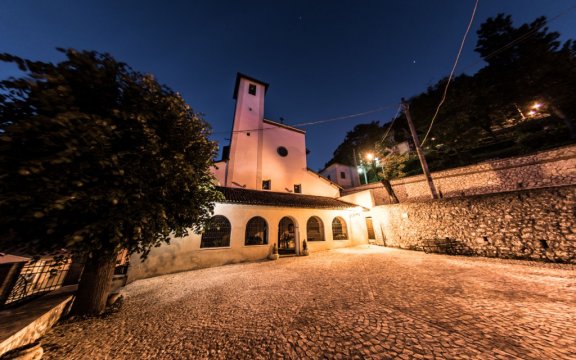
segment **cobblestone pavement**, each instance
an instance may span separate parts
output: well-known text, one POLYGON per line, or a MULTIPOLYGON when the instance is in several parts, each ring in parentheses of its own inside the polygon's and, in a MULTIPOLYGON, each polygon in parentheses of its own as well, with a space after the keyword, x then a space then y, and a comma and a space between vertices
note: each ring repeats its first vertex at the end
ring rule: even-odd
POLYGON ((373 246, 338 250, 271 261, 234 265, 181 273, 137 281, 125 288, 125 301, 120 311, 108 317, 60 324, 43 339, 47 359, 233 359, 242 358, 333 359, 576 359, 576 266, 490 259, 442 256, 373 246))

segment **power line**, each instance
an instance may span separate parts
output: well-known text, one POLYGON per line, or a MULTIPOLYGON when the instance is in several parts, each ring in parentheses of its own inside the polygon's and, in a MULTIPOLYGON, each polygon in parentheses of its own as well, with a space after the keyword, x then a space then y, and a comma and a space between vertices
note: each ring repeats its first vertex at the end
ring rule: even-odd
POLYGON ((447 82, 444 91, 442 98, 431 121, 427 132, 421 144, 423 146, 426 141, 441 107, 445 101, 448 89, 453 76, 457 66, 468 34, 472 25, 476 12, 480 0, 476 0, 467 28, 463 37, 453 66, 447 82))
MULTIPOLYGON (((393 108, 395 104, 393 105, 388 105, 384 106, 374 109, 365 111, 358 113, 347 115, 326 119, 315 121, 302 123, 292 124, 282 124, 291 127, 301 127, 313 125, 341 120, 362 116, 374 113, 379 112, 393 108)), ((239 133, 256 131, 277 129, 277 127, 269 127, 267 128, 261 128, 238 130, 232 131, 232 133, 239 133)), ((222 131, 218 132, 213 132, 212 135, 219 134, 229 134, 231 131, 222 131)))
MULTIPOLYGON (((516 45, 526 40, 537 33, 544 26, 555 21, 565 15, 576 9, 576 5, 573 5, 554 16, 548 20, 542 26, 532 29, 506 44, 487 55, 480 60, 474 63, 463 68, 462 71, 470 68, 504 51, 514 45, 516 45)), ((443 97, 438 107, 429 127, 425 137, 424 138, 421 145, 424 145, 428 137, 440 107, 444 101, 446 96, 447 90, 452 77, 452 73, 448 80, 443 97)), ((478 2, 477 0, 476 4, 477 6, 478 2)), ((476 11, 476 5, 474 9, 476 11)))
POLYGON ((396 113, 385 134, 382 138, 382 143, 384 142, 397 118, 399 117, 400 112, 402 108, 402 104, 400 104, 396 113))
POLYGON ((294 124, 288 126, 306 126, 329 122, 346 119, 365 115, 382 111, 392 108, 393 108, 394 105, 388 105, 375 109, 366 111, 359 113, 348 115, 333 118, 322 120, 311 122, 294 124))
MULTIPOLYGON (((443 97, 432 120, 422 144, 423 145, 426 141, 439 110, 445 99, 448 87, 455 71, 464 42, 472 24, 479 1, 477 0, 467 29, 463 39, 453 68, 447 83, 443 97)), ((389 109, 395 105, 388 105, 382 107, 354 114, 327 119, 310 122, 286 125, 294 127, 301 126, 307 126, 340 120, 361 116, 389 109)), ((535 28, 522 35, 489 54, 482 59, 463 68, 462 71, 472 67, 487 59, 512 46, 527 39, 538 32, 541 28, 535 28)), ((555 16, 547 20, 546 24, 548 24, 576 9, 576 5, 573 5, 555 16)), ((271 127, 269 128, 238 130, 232 132, 232 133, 247 132, 276 129, 276 127, 271 127)), ((220 131, 218 132, 213 132, 212 135, 219 134, 227 134, 231 133, 230 131, 220 131)), ((384 140, 391 128, 390 126, 383 140, 384 140)), ((391 124, 393 124, 398 115, 396 115, 391 124)))

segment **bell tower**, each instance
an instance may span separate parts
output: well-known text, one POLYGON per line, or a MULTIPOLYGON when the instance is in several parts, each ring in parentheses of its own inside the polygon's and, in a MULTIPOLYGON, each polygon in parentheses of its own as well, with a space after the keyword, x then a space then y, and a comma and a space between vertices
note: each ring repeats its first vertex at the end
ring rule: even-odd
POLYGON ((242 74, 238 73, 233 97, 236 103, 230 147, 229 161, 227 169, 227 186, 261 190, 262 186, 262 159, 263 137, 264 103, 265 94, 269 85, 263 82, 242 74))

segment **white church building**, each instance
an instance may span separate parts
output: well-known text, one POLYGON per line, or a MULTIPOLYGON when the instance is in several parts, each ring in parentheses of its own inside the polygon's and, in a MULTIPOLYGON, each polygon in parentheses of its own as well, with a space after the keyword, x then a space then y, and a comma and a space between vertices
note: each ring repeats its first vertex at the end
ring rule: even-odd
POLYGON ((130 281, 137 279, 174 272, 233 263, 265 259, 271 254, 274 243, 278 246, 280 256, 295 256, 303 254, 303 241, 306 240, 310 252, 367 244, 371 240, 381 236, 379 225, 372 219, 370 211, 374 203, 370 192, 362 192, 344 197, 340 195, 340 186, 307 168, 306 157, 305 131, 264 118, 265 96, 269 86, 263 82, 238 73, 234 90, 236 104, 230 146, 224 149, 223 160, 215 162, 213 170, 218 188, 224 195, 225 201, 216 204, 213 218, 204 233, 172 239, 170 244, 153 249, 146 261, 142 263, 135 254, 128 275, 130 281))

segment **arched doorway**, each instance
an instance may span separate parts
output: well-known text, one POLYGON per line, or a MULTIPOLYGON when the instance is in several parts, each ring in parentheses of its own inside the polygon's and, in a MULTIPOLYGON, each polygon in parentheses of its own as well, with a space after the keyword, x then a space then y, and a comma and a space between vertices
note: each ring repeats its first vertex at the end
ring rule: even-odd
POLYGON ((298 243, 298 230, 297 225, 293 219, 289 217, 284 217, 279 221, 278 232, 278 249, 279 255, 288 255, 297 253, 298 243))

